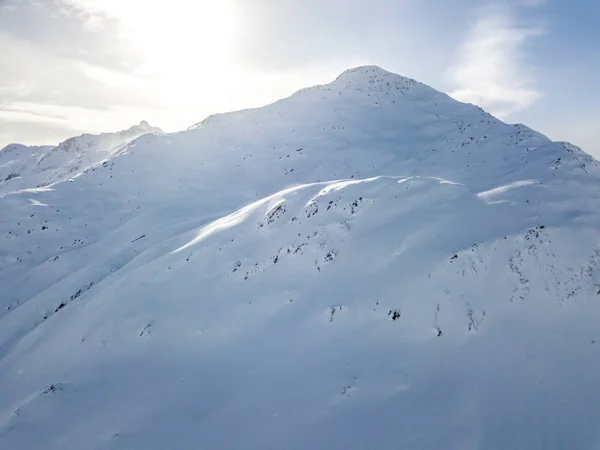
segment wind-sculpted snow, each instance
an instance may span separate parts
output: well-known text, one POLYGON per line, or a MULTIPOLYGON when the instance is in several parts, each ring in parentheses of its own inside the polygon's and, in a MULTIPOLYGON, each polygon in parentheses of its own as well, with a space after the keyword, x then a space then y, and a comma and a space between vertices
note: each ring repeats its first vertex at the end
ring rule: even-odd
POLYGON ((600 180, 597 162, 570 144, 556 143, 523 126, 506 125, 476 107, 459 103, 417 82, 371 67, 348 70, 330 85, 309 88, 267 107, 215 116, 179 134, 141 136, 108 159, 48 188, 23 190, 0 199, 0 448, 5 449, 416 449, 592 449, 600 446, 599 333, 600 293, 600 180))

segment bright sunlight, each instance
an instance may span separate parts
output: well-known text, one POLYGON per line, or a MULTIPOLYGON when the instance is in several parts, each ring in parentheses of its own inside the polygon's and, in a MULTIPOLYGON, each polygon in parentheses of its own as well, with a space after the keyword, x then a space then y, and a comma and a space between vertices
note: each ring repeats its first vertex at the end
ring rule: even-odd
MULTIPOLYGON (((177 99, 180 104, 190 101, 186 93, 195 86, 202 84, 222 85, 233 71, 234 65, 233 57, 236 34, 236 19, 230 0, 208 1, 172 0, 168 2, 150 2, 143 0, 69 0, 74 4, 82 8, 90 14, 89 27, 102 27, 102 18, 116 19, 119 24, 121 42, 142 60, 143 64, 134 71, 139 75, 156 79, 159 89, 158 96, 173 100, 177 99)), ((210 95, 211 90, 207 90, 206 94, 210 95)))

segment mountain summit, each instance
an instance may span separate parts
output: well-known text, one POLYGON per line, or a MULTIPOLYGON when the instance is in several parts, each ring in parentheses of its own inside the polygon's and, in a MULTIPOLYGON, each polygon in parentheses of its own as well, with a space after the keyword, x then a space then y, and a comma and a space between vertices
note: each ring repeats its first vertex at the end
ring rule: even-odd
POLYGON ((11 449, 316 449, 499 450, 587 449, 600 446, 599 342, 600 284, 600 170, 595 160, 571 144, 555 142, 523 125, 507 125, 474 105, 464 104, 418 82, 372 67, 348 70, 330 84, 309 88, 265 107, 213 116, 194 128, 174 134, 146 133, 62 182, 42 189, 19 189, 0 199, 0 447, 11 449))
POLYGON ((421 84, 414 80, 388 71, 378 66, 372 65, 367 65, 349 69, 345 71, 337 77, 333 84, 338 84, 343 83, 348 84, 352 83, 361 84, 367 84, 376 85, 374 84, 403 83, 413 85, 421 84))

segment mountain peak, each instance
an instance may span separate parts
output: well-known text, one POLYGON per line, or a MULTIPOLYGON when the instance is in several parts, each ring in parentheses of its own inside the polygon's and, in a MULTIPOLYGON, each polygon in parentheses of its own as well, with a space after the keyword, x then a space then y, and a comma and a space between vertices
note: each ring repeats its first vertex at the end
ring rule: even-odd
POLYGON ((155 127, 149 124, 147 120, 141 120, 138 125, 134 125, 129 129, 132 130, 142 130, 154 133, 160 133, 163 131, 159 127, 155 127))
POLYGON ((375 65, 363 65, 348 69, 343 72, 339 75, 337 79, 359 76, 380 75, 396 75, 386 70, 379 66, 375 65))
POLYGON ((372 84, 378 82, 393 80, 397 81, 402 80, 402 81, 416 83, 416 81, 398 74, 390 72, 376 65, 364 65, 344 70, 336 79, 336 81, 349 82, 367 82, 372 84))
POLYGON ((369 95, 377 95, 392 96, 403 95, 411 89, 419 85, 424 86, 414 80, 388 71, 378 66, 372 65, 367 65, 349 69, 340 74, 331 85, 343 91, 355 91, 365 93, 369 95))

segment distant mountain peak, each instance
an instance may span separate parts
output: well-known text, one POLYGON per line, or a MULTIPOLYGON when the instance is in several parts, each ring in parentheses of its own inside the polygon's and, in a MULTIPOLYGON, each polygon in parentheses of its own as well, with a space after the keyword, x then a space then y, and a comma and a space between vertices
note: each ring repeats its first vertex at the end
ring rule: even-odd
POLYGON ((141 130, 153 133, 162 133, 163 131, 161 128, 150 125, 147 120, 141 120, 138 125, 134 125, 127 130, 123 130, 125 131, 136 130, 136 131, 141 129, 141 130))
POLYGON ((114 155, 126 145, 141 136, 148 134, 163 134, 160 128, 151 126, 147 121, 143 120, 139 124, 134 125, 127 129, 115 132, 92 134, 87 133, 67 139, 56 146, 42 146, 30 147, 17 144, 11 144, 2 150, 0 162, 0 182, 10 181, 9 185, 5 183, 0 187, 0 194, 20 189, 32 188, 49 185, 77 175, 98 163, 114 155))

